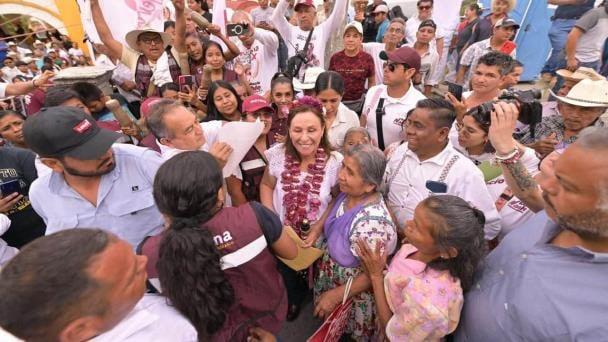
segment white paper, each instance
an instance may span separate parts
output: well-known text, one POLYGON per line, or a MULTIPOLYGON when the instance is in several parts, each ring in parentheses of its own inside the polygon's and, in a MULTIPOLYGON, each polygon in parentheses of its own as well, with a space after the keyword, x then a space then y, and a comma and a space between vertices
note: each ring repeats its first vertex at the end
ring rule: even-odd
POLYGON ((229 157, 227 162, 223 170, 223 174, 224 178, 231 176, 238 165, 253 145, 262 132, 264 127, 263 123, 259 121, 256 122, 230 122, 222 126, 218 135, 218 141, 226 143, 232 147, 233 151, 229 157))

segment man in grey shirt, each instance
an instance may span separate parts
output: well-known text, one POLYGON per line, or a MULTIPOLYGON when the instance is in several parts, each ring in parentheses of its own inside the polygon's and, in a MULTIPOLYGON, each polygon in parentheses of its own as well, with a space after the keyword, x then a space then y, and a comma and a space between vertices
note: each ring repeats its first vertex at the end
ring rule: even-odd
POLYGON ((159 154, 151 150, 131 145, 114 143, 120 134, 99 128, 95 120, 79 108, 58 106, 46 108, 34 116, 27 119, 23 129, 25 140, 29 147, 40 156, 42 162, 54 171, 42 176, 32 183, 29 194, 32 207, 43 219, 47 226, 46 234, 73 228, 100 228, 110 232, 125 240, 135 247, 147 236, 159 234, 162 229, 163 219, 154 202, 152 191, 153 180, 157 170, 163 161, 159 154))
MULTIPOLYGON (((596 341, 605 340, 608 334, 608 212, 608 128, 591 127, 583 131, 576 142, 566 149, 555 163, 554 174, 548 176, 540 183, 547 213, 540 213, 525 225, 511 232, 487 258, 482 268, 478 272, 476 282, 465 298, 460 325, 455 335, 457 341, 596 341)), ((513 174, 514 179, 526 179, 521 175, 513 174)))

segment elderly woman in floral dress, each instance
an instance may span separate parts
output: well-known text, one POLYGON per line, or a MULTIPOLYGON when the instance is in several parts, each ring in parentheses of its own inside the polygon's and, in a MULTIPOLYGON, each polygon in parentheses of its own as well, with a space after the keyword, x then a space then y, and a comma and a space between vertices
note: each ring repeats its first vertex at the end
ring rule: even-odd
POLYGON ((325 248, 326 252, 318 264, 319 268, 315 281, 315 315, 324 318, 328 316, 342 300, 346 283, 350 277, 354 278, 349 297, 353 297, 353 306, 345 333, 356 341, 369 341, 375 333, 375 312, 373 295, 370 291, 370 281, 363 271, 356 250, 357 240, 362 239, 372 246, 379 244, 390 254, 394 251, 397 238, 396 229, 385 203, 377 188, 381 183, 386 164, 385 156, 379 149, 370 145, 357 145, 345 151, 344 159, 338 177, 341 192, 324 215, 324 224, 321 232, 320 225, 315 225, 307 242, 314 240, 319 236, 325 236, 322 244, 325 248))

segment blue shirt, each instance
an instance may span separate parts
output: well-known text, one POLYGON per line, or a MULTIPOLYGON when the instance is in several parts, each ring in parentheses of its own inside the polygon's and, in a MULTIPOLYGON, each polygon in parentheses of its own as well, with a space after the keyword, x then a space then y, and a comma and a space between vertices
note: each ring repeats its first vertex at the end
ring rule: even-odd
POLYGON ((390 22, 388 19, 386 19, 379 25, 378 30, 376 37, 376 42, 382 43, 383 42, 383 38, 388 27, 390 22))
POLYGON ((163 225, 163 219, 154 202, 152 191, 154 176, 163 161, 159 154, 152 150, 135 146, 123 144, 114 144, 112 148, 116 165, 115 169, 101 177, 98 193, 97 207, 85 199, 66 183, 62 174, 52 172, 43 176, 32 183, 29 194, 31 203, 36 212, 42 217, 47 225, 46 235, 62 230, 76 228, 100 228, 110 232, 125 240, 135 247, 147 236, 155 235, 161 232, 163 225))
POLYGON ((546 213, 540 212, 524 225, 511 232, 487 258, 478 273, 473 287, 466 295, 459 328, 455 335, 458 341, 605 341, 608 335, 608 254, 592 252, 580 247, 562 248, 549 243, 560 232, 560 228, 548 219, 546 213))

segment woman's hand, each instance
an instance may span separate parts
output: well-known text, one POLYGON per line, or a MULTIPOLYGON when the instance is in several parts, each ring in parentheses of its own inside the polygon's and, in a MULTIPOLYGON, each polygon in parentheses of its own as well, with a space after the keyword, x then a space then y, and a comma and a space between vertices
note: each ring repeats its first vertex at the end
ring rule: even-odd
POLYGON ((222 36, 221 30, 219 26, 218 25, 210 24, 206 29, 206 31, 210 34, 218 36, 222 36))
POLYGON ((491 113, 491 124, 489 128, 488 136, 491 143, 498 155, 505 155, 511 152, 517 145, 513 136, 514 131, 519 113, 517 106, 513 103, 499 102, 494 104, 494 109, 491 113))
POLYGON ((323 319, 327 318, 336 307, 342 302, 343 296, 342 291, 340 291, 341 286, 327 291, 321 294, 319 298, 316 303, 314 311, 314 316, 323 319))
POLYGON ((184 87, 186 91, 187 92, 179 92, 178 95, 179 100, 184 101, 182 102, 187 103, 191 104, 194 103, 197 99, 198 95, 197 92, 190 86, 186 85, 184 87))
POLYGON ((457 117, 459 123, 467 112, 467 107, 466 100, 462 98, 460 102, 453 94, 452 94, 448 92, 445 96, 445 99, 449 101, 454 107, 457 117))
POLYGON ((366 274, 371 278, 379 277, 383 277, 383 273, 386 267, 387 253, 386 248, 383 254, 382 250, 383 244, 379 241, 376 245, 374 251, 370 249, 367 242, 363 239, 357 240, 358 254, 363 267, 366 274))
POLYGON ((320 224, 319 222, 315 222, 311 227, 310 231, 308 235, 304 240, 302 246, 304 248, 309 248, 315 245, 316 242, 321 234, 322 228, 323 228, 320 224))

